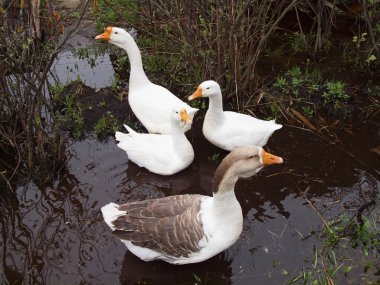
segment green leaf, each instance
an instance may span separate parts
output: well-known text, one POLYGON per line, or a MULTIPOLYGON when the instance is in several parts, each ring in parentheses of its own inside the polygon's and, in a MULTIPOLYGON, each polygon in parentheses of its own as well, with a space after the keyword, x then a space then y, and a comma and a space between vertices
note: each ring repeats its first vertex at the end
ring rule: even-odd
POLYGON ((273 268, 274 268, 281 264, 282 262, 278 260, 273 260, 272 263, 273 268))
POLYGON ((347 266, 343 267, 343 269, 344 273, 348 273, 349 272, 352 270, 352 266, 347 266))
POLYGON ((286 269, 282 269, 281 274, 286 275, 288 275, 289 274, 287 270, 286 269))

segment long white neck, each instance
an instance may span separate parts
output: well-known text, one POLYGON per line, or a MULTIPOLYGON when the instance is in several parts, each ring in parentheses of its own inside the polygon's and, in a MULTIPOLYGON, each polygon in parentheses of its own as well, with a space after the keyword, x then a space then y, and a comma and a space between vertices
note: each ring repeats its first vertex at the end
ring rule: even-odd
POLYGON ((219 90, 218 94, 216 94, 212 96, 209 97, 209 105, 207 113, 207 119, 211 121, 215 121, 219 125, 223 117, 223 103, 221 91, 219 90))
POLYGON ((242 230, 243 222, 243 218, 241 206, 236 198, 235 193, 232 185, 232 189, 215 193, 213 195, 211 210, 210 212, 212 219, 217 226, 216 231, 221 231, 224 239, 230 244, 234 243, 239 236, 242 230))
POLYGON ((224 213, 224 212, 228 213, 228 211, 226 211, 229 207, 234 206, 234 204, 235 200, 238 204, 238 202, 236 198, 234 190, 234 188, 232 185, 232 189, 230 189, 226 191, 221 192, 213 193, 213 204, 214 210, 220 214, 224 213))
POLYGON ((129 82, 130 88, 137 88, 150 82, 145 73, 143 67, 141 54, 139 49, 136 43, 131 35, 128 32, 125 37, 125 41, 117 45, 123 49, 127 52, 130 63, 131 69, 129 82))
POLYGON ((235 194, 234 188, 236 183, 238 179, 238 176, 234 175, 226 169, 227 170, 222 172, 220 176, 215 176, 214 179, 213 197, 214 203, 214 209, 222 214, 225 210, 227 208, 232 206, 236 208, 235 201, 238 203, 235 194), (218 177, 221 177, 220 181, 218 177))
POLYGON ((180 154, 184 152, 188 149, 189 143, 184 133, 185 122, 181 121, 179 122, 175 120, 171 120, 171 134, 173 142, 173 144, 177 147, 173 148, 180 154))

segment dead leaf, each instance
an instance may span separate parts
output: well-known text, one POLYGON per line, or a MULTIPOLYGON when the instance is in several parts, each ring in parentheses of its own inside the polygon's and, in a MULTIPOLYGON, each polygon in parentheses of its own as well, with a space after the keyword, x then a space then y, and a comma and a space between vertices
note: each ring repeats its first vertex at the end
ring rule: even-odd
POLYGON ((316 127, 306 118, 299 112, 296 110, 292 108, 290 108, 291 112, 305 125, 309 128, 315 130, 316 130, 316 127))
POLYGON ((380 146, 373 148, 370 149, 370 151, 375 153, 379 155, 380 155, 380 146))
POLYGON ((337 120, 333 122, 330 126, 331 127, 335 127, 339 124, 340 120, 338 118, 337 120))
POLYGON ((356 135, 352 130, 345 128, 344 130, 351 135, 354 136, 356 135))

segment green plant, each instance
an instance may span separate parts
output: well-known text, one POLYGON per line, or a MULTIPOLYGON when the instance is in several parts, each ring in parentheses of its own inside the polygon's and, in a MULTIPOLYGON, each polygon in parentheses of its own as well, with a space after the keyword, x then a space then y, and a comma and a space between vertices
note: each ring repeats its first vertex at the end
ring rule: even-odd
POLYGON ((310 92, 314 92, 319 90, 321 87, 318 83, 312 83, 307 86, 307 87, 310 92))
POLYGON ((124 54, 125 55, 120 55, 117 57, 116 64, 118 69, 122 70, 126 68, 129 62, 128 60, 128 56, 124 54))
POLYGON ((368 16, 374 13, 379 13, 378 7, 376 8, 375 4, 368 1, 368 2, 364 9, 363 14, 366 19, 367 28, 365 32, 360 32, 352 38, 351 42, 346 43, 342 57, 343 61, 358 70, 362 71, 369 67, 378 65, 377 57, 380 57, 380 52, 379 45, 380 47, 379 26, 378 21, 375 21, 368 16))
POLYGON ((346 103, 349 98, 349 95, 347 95, 345 90, 346 88, 346 84, 340 81, 331 82, 333 81, 327 81, 324 86, 326 90, 322 95, 325 104, 331 104, 334 111, 335 110, 336 111, 342 108, 342 103, 346 103))
POLYGON ((367 33, 365 33, 367 32, 363 33, 358 36, 353 36, 352 41, 358 49, 360 47, 362 43, 366 41, 366 39, 367 33))
POLYGON ((286 79, 282 76, 278 76, 276 79, 276 82, 272 85, 277 88, 281 91, 287 90, 285 89, 288 87, 288 83, 286 79))
POLYGON ((307 42, 306 37, 303 33, 299 32, 295 32, 291 34, 290 34, 289 38, 290 38, 291 49, 293 54, 295 54, 301 52, 306 52, 307 50, 307 42))
POLYGON ((114 116, 110 111, 107 111, 106 114, 101 117, 97 122, 94 127, 95 132, 99 137, 103 137, 109 135, 113 135, 117 130, 117 124, 118 124, 117 120, 114 116))
POLYGON ((294 77, 293 77, 291 81, 292 86, 293 88, 297 88, 301 86, 304 82, 302 78, 294 77))
POLYGON ((163 71, 166 68, 167 64, 167 60, 165 56, 161 55, 153 54, 155 55, 148 55, 148 56, 144 58, 144 65, 148 73, 155 73, 163 71))
POLYGON ((136 11, 138 3, 137 1, 129 0, 96 0, 96 10, 92 11, 97 20, 96 23, 96 28, 97 32, 103 32, 105 28, 111 23, 119 24, 121 24, 126 21, 132 23, 137 21, 137 13, 131 13, 131 11, 136 11))
POLYGON ((220 153, 216 152, 217 153, 213 153, 209 158, 209 160, 214 162, 219 160, 220 158, 220 153))
POLYGON ((290 76, 292 78, 296 78, 301 79, 302 75, 302 71, 301 71, 300 67, 296 66, 294 67, 293 67, 286 72, 286 74, 290 76))
MULTIPOLYGON (((297 1, 273 3, 269 0, 249 2, 243 1, 238 1, 232 6, 226 3, 215 4, 207 3, 197 0, 190 5, 185 0, 177 0, 169 2, 161 1, 153 5, 148 1, 129 1, 103 0, 98 2, 98 10, 105 13, 93 13, 97 18, 97 28, 103 31, 108 22, 116 25, 121 22, 123 26, 134 26, 138 32, 136 40, 143 55, 143 63, 146 70, 154 81, 156 76, 170 88, 174 84, 183 86, 209 78, 217 78, 221 85, 225 86, 225 97, 249 97, 256 90, 260 81, 252 78, 257 78, 256 67, 261 53, 265 51, 266 45, 278 24, 297 3, 297 1), (196 9, 192 7, 203 7, 206 9, 196 9), (235 92, 238 85, 240 92, 235 92)), ((239 98, 232 103, 244 102, 239 98)))
POLYGON ((311 65, 308 59, 305 70, 301 70, 300 66, 295 66, 286 71, 284 75, 281 75, 276 78, 276 82, 272 85, 280 91, 289 94, 294 98, 301 100, 305 98, 310 97, 315 93, 319 92, 321 88, 322 74, 319 68, 316 66, 311 65))
POLYGON ((270 105, 270 109, 271 115, 266 118, 266 120, 269 120, 276 119, 280 113, 280 109, 277 104, 273 103, 270 105))
POLYGON ((312 107, 308 105, 303 107, 302 106, 302 110, 305 115, 310 119, 313 117, 314 111, 312 107))
POLYGON ((101 100, 98 104, 98 107, 103 108, 107 105, 106 104, 105 100, 101 100))
POLYGON ((75 94, 67 94, 63 100, 57 100, 62 106, 62 110, 58 111, 56 116, 57 120, 59 126, 65 126, 70 132, 75 139, 79 139, 79 138, 83 137, 84 131, 83 133, 84 125, 84 118, 82 114, 82 109, 80 103, 75 101, 75 94))
POLYGON ((52 96, 53 100, 58 100, 59 95, 61 94, 64 89, 65 85, 62 84, 58 82, 54 82, 56 83, 53 85, 49 85, 49 89, 52 96))
POLYGON ((375 62, 377 58, 376 57, 375 55, 371 54, 366 60, 366 62, 369 64, 367 65, 371 65, 374 61, 375 62))
POLYGON ((104 53, 104 48, 103 50, 102 46, 99 45, 91 48, 87 47, 75 48, 73 54, 81 59, 86 59, 88 63, 92 67, 94 67, 96 62, 96 60, 99 56, 100 55, 104 53))
POLYGON ((111 82, 111 86, 113 89, 117 89, 119 86, 120 79, 118 75, 115 73, 113 78, 111 82))
POLYGON ((79 106, 77 110, 73 113, 74 127, 72 133, 75 139, 79 139, 83 137, 84 133, 83 131, 84 127, 84 118, 82 114, 81 109, 79 106))
POLYGON ((115 97, 118 101, 122 102, 124 98, 124 92, 120 92, 120 91, 116 93, 115 97))
POLYGON ((378 251, 380 254, 380 225, 374 220, 370 220, 365 217, 362 225, 356 225, 352 233, 353 243, 352 247, 356 248, 360 246, 363 248, 363 253, 367 256, 371 253, 375 253, 378 251))
MULTIPOLYGON (((380 253, 380 234, 378 222, 364 218, 362 224, 357 223, 355 219, 349 218, 346 214, 334 219, 328 221, 324 221, 324 225, 323 229, 318 236, 321 240, 321 246, 314 246, 313 256, 310 262, 313 265, 309 268, 304 267, 299 274, 288 281, 288 284, 314 284, 327 285, 334 284, 334 278, 338 272, 345 275, 349 274, 355 266, 351 259, 345 257, 344 250, 350 246, 354 248, 360 248, 366 258, 371 254, 376 261, 380 253)), ((369 259, 364 266, 364 272, 368 271, 373 265, 369 259)))

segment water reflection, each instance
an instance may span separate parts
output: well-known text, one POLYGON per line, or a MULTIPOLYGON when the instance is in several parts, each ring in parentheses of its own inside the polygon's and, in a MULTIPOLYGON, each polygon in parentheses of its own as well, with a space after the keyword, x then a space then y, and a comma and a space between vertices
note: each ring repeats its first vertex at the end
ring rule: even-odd
POLYGON ((161 261, 147 262, 142 261, 131 253, 127 252, 125 255, 120 275, 120 280, 122 284, 196 284, 200 281, 203 284, 231 284, 230 278, 231 274, 230 262, 226 257, 224 253, 218 255, 208 260, 201 263, 191 264, 179 266, 166 263, 161 261))
MULTIPOLYGON (((72 142, 68 150, 69 161, 66 172, 50 187, 40 188, 32 182, 17 188, 14 193, 5 190, 0 192, 1 224, 0 256, 2 261, 0 276, 4 283, 69 284, 87 283, 96 284, 171 284, 192 284, 196 282, 193 272, 206 284, 279 284, 289 279, 280 272, 285 268, 291 277, 297 274, 304 264, 304 260, 312 255, 312 248, 316 241, 313 237, 305 240, 301 238, 320 225, 320 220, 299 192, 308 189, 308 196, 327 218, 343 212, 356 209, 379 192, 379 182, 373 169, 338 151, 334 145, 327 144, 317 136, 311 134, 307 136, 300 130, 286 128, 272 137, 268 148, 274 153, 284 157, 285 164, 267 168, 251 179, 240 181, 236 187, 236 195, 242 206, 244 218, 243 232, 237 243, 224 252, 203 263, 185 266, 175 266, 161 262, 145 263, 129 253, 124 245, 113 237, 101 217, 100 207, 111 201, 119 203, 178 194, 190 193, 211 194, 212 176, 218 163, 210 159, 217 151, 223 158, 225 153, 207 143, 200 132, 200 124, 188 136, 193 143, 196 155, 194 163, 187 169, 171 177, 157 176, 128 162, 126 154, 117 147, 113 138, 103 143, 91 137, 82 141, 72 142)), ((364 162, 370 165, 378 158, 361 155, 364 162)))
POLYGON ((49 78, 49 82, 53 84, 56 80, 57 81, 64 85, 75 80, 79 79, 88 86, 95 88, 102 88, 110 86, 114 78, 114 71, 108 52, 93 59, 93 62, 89 62, 89 60, 85 58, 81 58, 71 51, 64 51, 59 54, 53 64, 51 70, 51 74, 54 74, 54 77, 49 78))

